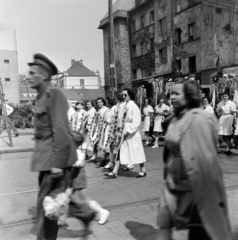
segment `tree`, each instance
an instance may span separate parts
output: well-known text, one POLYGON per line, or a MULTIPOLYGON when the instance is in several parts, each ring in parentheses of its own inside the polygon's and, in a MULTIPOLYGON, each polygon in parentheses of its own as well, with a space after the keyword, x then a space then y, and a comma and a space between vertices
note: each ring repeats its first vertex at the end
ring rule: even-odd
POLYGON ((24 74, 19 74, 19 83, 24 84, 22 85, 26 86, 27 92, 29 99, 30 102, 30 97, 28 85, 29 78, 26 78, 28 77, 24 74))

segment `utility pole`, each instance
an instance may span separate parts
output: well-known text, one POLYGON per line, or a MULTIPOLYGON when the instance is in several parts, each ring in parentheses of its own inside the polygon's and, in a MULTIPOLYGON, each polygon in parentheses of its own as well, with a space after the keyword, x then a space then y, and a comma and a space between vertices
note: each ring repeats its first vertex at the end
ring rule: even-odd
POLYGON ((115 60, 116 56, 115 49, 115 41, 114 28, 113 11, 113 7, 112 0, 108 0, 108 4, 109 8, 108 11, 109 15, 110 39, 110 44, 109 42, 110 48, 110 58, 109 56, 110 62, 110 75, 109 73, 110 79, 110 85, 112 88, 112 95, 114 98, 115 94, 115 90, 117 93, 117 80, 116 71, 115 60))

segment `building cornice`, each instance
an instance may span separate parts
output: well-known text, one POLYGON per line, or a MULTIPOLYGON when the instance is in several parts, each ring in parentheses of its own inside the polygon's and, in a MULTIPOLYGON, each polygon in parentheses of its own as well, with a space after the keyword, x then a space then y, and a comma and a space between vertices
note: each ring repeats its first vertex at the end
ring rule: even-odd
MULTIPOLYGON (((113 13, 113 19, 120 18, 126 18, 127 20, 128 14, 127 16, 127 11, 123 10, 119 10, 113 13)), ((102 29, 106 26, 105 25, 109 24, 109 17, 106 18, 100 21, 100 23, 98 29, 102 29)))

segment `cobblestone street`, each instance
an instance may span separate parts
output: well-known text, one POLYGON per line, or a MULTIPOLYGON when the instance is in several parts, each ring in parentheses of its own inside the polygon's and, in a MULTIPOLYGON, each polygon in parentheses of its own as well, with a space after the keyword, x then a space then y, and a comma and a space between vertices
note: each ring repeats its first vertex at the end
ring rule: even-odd
MULTIPOLYGON (((148 173, 148 177, 141 179, 135 179, 134 177, 139 169, 138 165, 130 172, 120 171, 118 179, 106 179, 103 172, 92 163, 86 164, 88 180, 88 187, 92 199, 96 199, 102 206, 110 210, 111 214, 109 221, 106 225, 101 226, 95 221, 92 226, 92 234, 88 239, 106 239, 110 240, 115 239, 131 240, 135 239, 152 240, 156 240, 156 218, 160 192, 163 185, 163 164, 162 157, 163 147, 155 149, 146 146, 145 150, 147 158, 147 162, 146 166, 148 173)), ((35 204, 37 192, 37 173, 33 173, 29 171, 30 165, 31 152, 22 153, 2 154, 0 162, 0 179, 1 183, 0 190, 0 202, 1 206, 0 213, 1 218, 0 239, 5 240, 26 240, 35 239, 35 226, 34 222, 35 210, 35 204)), ((233 154, 229 157, 222 154, 219 155, 219 163, 223 170, 229 203, 229 212, 235 239, 237 239, 238 227, 238 209, 237 205, 238 197, 238 166, 237 159, 238 151, 233 150, 233 154)), ((68 220, 69 227, 61 228, 58 239, 74 239, 80 237, 83 227, 81 223, 74 219, 70 218, 68 220)), ((179 240, 186 240, 186 231, 181 232, 174 232, 174 239, 179 240)))

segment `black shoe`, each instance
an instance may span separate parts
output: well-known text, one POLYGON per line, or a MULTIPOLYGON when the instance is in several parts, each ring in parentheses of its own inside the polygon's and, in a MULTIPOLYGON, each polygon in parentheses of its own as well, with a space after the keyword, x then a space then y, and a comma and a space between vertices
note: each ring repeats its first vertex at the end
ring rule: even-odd
POLYGON ((116 174, 112 172, 108 173, 105 173, 104 176, 107 176, 109 178, 117 178, 117 174, 116 174))
POLYGON ((19 133, 15 134, 15 137, 18 137, 19 135, 19 133))

